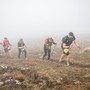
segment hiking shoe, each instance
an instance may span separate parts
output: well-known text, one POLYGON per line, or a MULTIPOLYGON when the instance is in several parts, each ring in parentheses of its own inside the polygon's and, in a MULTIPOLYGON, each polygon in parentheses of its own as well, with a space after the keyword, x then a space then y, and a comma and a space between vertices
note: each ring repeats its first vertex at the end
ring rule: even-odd
POLYGON ((64 65, 64 62, 63 61, 59 61, 58 64, 60 65, 64 65))
POLYGON ((68 64, 67 62, 67 66, 70 66, 69 62, 68 64))
POLYGON ((48 61, 52 61, 52 59, 48 59, 48 61))

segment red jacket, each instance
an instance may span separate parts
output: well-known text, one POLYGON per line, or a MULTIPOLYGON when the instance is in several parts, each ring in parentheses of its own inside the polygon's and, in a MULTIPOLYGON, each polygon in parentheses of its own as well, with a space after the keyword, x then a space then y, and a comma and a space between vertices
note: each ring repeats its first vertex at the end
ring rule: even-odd
POLYGON ((8 48, 10 46, 10 42, 7 40, 6 42, 4 39, 3 44, 4 49, 5 48, 8 48))

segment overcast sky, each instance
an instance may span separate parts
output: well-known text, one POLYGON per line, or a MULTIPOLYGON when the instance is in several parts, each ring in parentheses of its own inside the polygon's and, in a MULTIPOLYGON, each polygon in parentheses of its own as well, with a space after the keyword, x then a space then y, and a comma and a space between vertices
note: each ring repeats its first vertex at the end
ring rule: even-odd
POLYGON ((0 36, 1 38, 5 37, 5 36, 13 39, 16 38, 21 38, 19 37, 26 38, 24 37, 31 38, 43 37, 58 35, 66 34, 70 31, 74 32, 77 35, 81 34, 90 35, 90 0, 0 0, 0 36))

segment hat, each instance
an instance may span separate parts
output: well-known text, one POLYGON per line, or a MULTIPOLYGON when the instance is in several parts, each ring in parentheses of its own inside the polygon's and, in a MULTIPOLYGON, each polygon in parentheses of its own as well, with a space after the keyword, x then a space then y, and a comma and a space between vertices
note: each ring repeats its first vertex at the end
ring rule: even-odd
POLYGON ((7 37, 4 37, 4 39, 7 39, 7 37))
POLYGON ((70 37, 71 36, 74 36, 73 32, 69 32, 70 37))
POLYGON ((20 42, 21 41, 24 39, 20 38, 20 42))

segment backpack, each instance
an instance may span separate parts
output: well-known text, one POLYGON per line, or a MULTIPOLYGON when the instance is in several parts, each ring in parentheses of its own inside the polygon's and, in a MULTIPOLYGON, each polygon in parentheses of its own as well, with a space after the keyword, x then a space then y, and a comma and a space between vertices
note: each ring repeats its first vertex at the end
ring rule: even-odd
POLYGON ((44 44, 49 44, 49 40, 47 38, 44 42, 44 44))

